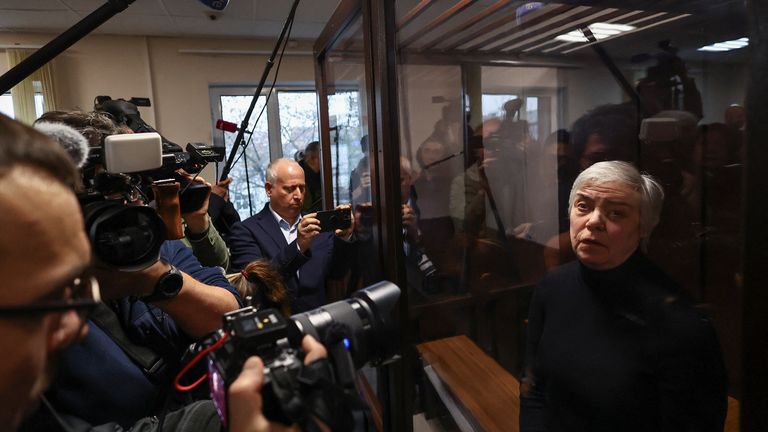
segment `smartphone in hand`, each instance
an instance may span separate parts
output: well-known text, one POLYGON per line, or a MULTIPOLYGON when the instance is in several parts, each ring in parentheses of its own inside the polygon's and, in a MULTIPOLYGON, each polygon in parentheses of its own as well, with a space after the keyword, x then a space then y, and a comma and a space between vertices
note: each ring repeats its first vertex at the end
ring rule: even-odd
POLYGON ((321 232, 335 231, 337 229, 343 230, 349 228, 352 221, 350 209, 340 209, 338 210, 323 211, 317 212, 316 217, 320 222, 321 232))

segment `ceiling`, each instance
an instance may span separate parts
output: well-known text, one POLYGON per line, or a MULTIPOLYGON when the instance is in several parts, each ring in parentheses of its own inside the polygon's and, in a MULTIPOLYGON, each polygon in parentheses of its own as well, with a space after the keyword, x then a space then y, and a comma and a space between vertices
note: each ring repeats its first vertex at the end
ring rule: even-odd
MULTIPOLYGON (((546 1, 544 6, 520 18, 518 8, 533 2, 518 0, 397 0, 398 41, 401 49, 410 52, 423 53, 427 52, 453 55, 471 52, 501 56, 523 56, 540 55, 566 58, 590 53, 585 44, 557 42, 554 37, 598 21, 634 25, 639 28, 633 34, 604 40, 602 45, 613 55, 627 58, 634 54, 656 51, 659 40, 670 39, 683 58, 722 61, 744 61, 744 52, 705 54, 695 51, 699 47, 715 42, 746 36, 746 16, 743 0, 564 0, 546 1)), ((293 3, 289 0, 231 0, 224 11, 216 12, 197 0, 136 0, 133 4, 97 29, 95 33, 161 36, 253 37, 276 38, 293 3)), ((62 32, 107 2, 106 0, 0 0, 0 32, 62 32)), ((341 0, 305 0, 299 3, 291 39, 316 39, 341 0)), ((349 39, 339 47, 343 51, 357 51, 362 43, 358 21, 346 33, 349 39)))
MULTIPOLYGON (((291 0, 231 0, 224 11, 217 12, 196 0, 136 0, 126 10, 115 16, 98 28, 94 33, 163 36, 263 37, 274 38, 279 34, 292 4, 291 0)), ((106 0, 0 0, 0 32, 61 32, 70 27, 107 2, 106 0)), ((320 33, 340 0, 303 0, 299 5, 291 37, 295 39, 315 39, 320 33)))
MULTIPOLYGON (((713 53, 698 51, 701 46, 748 36, 746 9, 742 0, 554 0, 537 3, 527 0, 398 0, 396 6, 398 46, 400 52, 409 55, 408 63, 420 56, 433 61, 440 59, 493 59, 511 61, 517 64, 533 64, 537 61, 547 64, 568 64, 569 59, 594 56, 593 47, 590 43, 560 41, 557 36, 580 30, 593 23, 604 23, 630 25, 634 30, 602 39, 600 44, 604 52, 616 60, 643 62, 661 52, 659 45, 666 40, 682 59, 730 63, 743 63, 749 58, 747 49, 713 53)), ((335 48, 334 54, 359 55, 363 52, 359 18, 348 28, 335 48)))

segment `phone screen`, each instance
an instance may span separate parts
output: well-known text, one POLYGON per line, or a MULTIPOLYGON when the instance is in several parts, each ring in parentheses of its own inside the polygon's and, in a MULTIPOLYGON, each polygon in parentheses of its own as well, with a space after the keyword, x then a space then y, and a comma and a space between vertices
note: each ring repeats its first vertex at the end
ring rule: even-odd
POLYGON ((208 376, 211 398, 224 427, 225 429, 228 425, 227 410, 227 406, 226 402, 227 398, 226 391, 226 385, 221 373, 215 363, 209 359, 208 362, 208 376))

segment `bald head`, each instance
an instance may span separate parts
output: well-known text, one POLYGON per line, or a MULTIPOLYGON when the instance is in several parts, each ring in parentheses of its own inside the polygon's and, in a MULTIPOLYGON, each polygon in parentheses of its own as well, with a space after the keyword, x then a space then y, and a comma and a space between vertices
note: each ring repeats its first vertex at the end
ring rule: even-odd
POLYGON ((283 158, 274 161, 268 166, 266 175, 265 188, 267 195, 270 199, 270 206, 274 211, 292 225, 300 213, 303 203, 306 186, 304 174, 303 170, 298 163, 289 159, 283 158))

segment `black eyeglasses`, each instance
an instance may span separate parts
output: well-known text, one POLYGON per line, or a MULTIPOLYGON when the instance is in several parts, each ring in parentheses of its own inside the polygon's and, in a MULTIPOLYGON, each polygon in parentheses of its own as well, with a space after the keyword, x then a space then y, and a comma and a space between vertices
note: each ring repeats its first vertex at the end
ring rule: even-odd
POLYGON ((56 300, 46 301, 34 304, 14 306, 0 306, 0 316, 17 316, 74 310, 83 316, 90 314, 93 310, 101 301, 98 282, 95 277, 88 275, 84 275, 76 278, 63 289, 70 292, 69 298, 64 300, 56 300))

